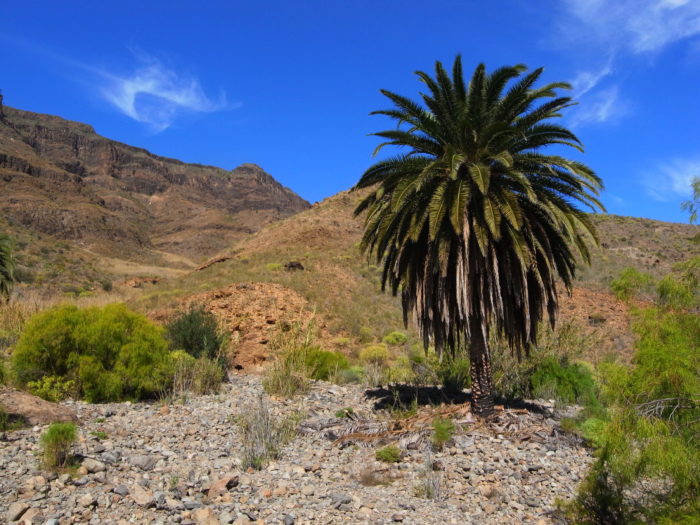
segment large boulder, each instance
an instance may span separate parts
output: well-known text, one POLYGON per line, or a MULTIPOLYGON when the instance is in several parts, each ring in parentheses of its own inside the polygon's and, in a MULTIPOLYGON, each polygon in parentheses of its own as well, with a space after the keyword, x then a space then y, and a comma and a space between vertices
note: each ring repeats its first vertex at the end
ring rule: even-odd
POLYGON ((8 415, 13 420, 18 420, 30 425, 46 425, 55 422, 79 422, 77 415, 71 408, 47 401, 22 391, 6 387, 0 387, 0 406, 8 415))

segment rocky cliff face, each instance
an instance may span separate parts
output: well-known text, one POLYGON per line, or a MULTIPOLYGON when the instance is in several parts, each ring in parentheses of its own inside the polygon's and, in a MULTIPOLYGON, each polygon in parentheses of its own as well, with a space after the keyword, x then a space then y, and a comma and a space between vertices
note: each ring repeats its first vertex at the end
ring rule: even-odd
POLYGON ((156 156, 145 150, 113 141, 97 135, 91 126, 50 116, 5 107, 0 117, 0 215, 14 224, 63 239, 79 241, 92 249, 108 255, 138 255, 144 249, 155 249, 199 259, 206 257, 245 235, 256 231, 267 223, 306 209, 310 205, 256 165, 245 164, 231 171, 156 156))

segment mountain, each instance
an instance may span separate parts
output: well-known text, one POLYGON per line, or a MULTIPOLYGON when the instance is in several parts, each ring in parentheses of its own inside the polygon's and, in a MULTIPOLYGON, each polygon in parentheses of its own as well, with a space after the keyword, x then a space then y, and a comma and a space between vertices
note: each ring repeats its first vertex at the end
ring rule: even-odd
POLYGON ((53 239, 68 241, 98 255, 158 264, 168 255, 199 261, 273 221, 283 218, 308 208, 310 204, 254 164, 244 164, 230 171, 215 167, 186 163, 152 154, 148 151, 101 137, 89 125, 3 106, 0 98, 0 215, 12 232, 48 235, 53 239))

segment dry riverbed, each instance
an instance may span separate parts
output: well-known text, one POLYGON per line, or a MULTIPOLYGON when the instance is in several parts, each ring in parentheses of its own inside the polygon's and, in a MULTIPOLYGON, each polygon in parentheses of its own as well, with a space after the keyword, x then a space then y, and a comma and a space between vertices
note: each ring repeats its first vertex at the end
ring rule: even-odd
POLYGON ((242 438, 236 417, 258 406, 262 390, 258 376, 234 376, 218 395, 193 397, 179 403, 128 403, 93 405, 80 402, 69 404, 81 419, 80 440, 75 449, 82 459, 82 466, 71 473, 53 474, 41 469, 39 454, 40 427, 8 433, 0 448, 0 520, 9 523, 55 524, 82 523, 280 524, 383 523, 426 524, 551 523, 555 499, 570 499, 591 461, 590 452, 574 437, 563 433, 549 409, 501 411, 489 425, 475 421, 465 409, 447 407, 458 427, 453 439, 442 451, 428 454, 430 430, 431 407, 422 408, 413 418, 396 425, 388 410, 375 410, 376 399, 366 397, 364 387, 316 383, 308 393, 292 400, 266 399, 270 411, 277 419, 301 413, 300 433, 282 449, 280 458, 259 471, 241 470, 242 438), (375 450, 392 441, 401 443, 405 450, 401 461, 390 465, 376 461, 375 450), (353 407, 355 419, 335 418, 337 410, 353 407))

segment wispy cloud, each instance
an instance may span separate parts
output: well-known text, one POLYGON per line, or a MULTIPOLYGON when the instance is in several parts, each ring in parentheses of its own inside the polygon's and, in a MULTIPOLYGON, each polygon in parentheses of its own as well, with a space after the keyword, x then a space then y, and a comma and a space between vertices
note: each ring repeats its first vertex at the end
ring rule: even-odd
POLYGON ((700 177, 700 157, 695 158, 675 159, 659 165, 655 171, 647 174, 644 180, 649 195, 655 199, 661 201, 667 201, 675 199, 688 197, 692 195, 691 184, 694 177, 700 177))
POLYGON ((612 62, 612 56, 603 67, 597 70, 589 71, 580 71, 571 82, 576 97, 581 97, 593 89, 604 79, 613 73, 612 62))
POLYGON ((588 41, 605 47, 609 50, 622 50, 636 54, 658 52, 668 45, 682 40, 700 35, 700 1, 696 0, 565 0, 565 19, 561 21, 560 27, 564 36, 581 41, 588 41))
POLYGON ((628 103, 621 98, 618 86, 615 85, 604 89, 601 89, 587 95, 571 113, 570 120, 571 127, 580 127, 586 125, 593 124, 614 123, 629 113, 631 109, 628 103))
POLYGON ((215 100, 206 95, 197 79, 191 76, 179 74, 174 70, 165 66, 158 60, 142 52, 135 53, 138 64, 130 74, 122 75, 101 71, 100 74, 105 84, 100 91, 104 99, 130 118, 145 124, 153 131, 157 133, 170 127, 178 116, 184 112, 212 112, 227 108, 226 95, 222 94, 215 100))

